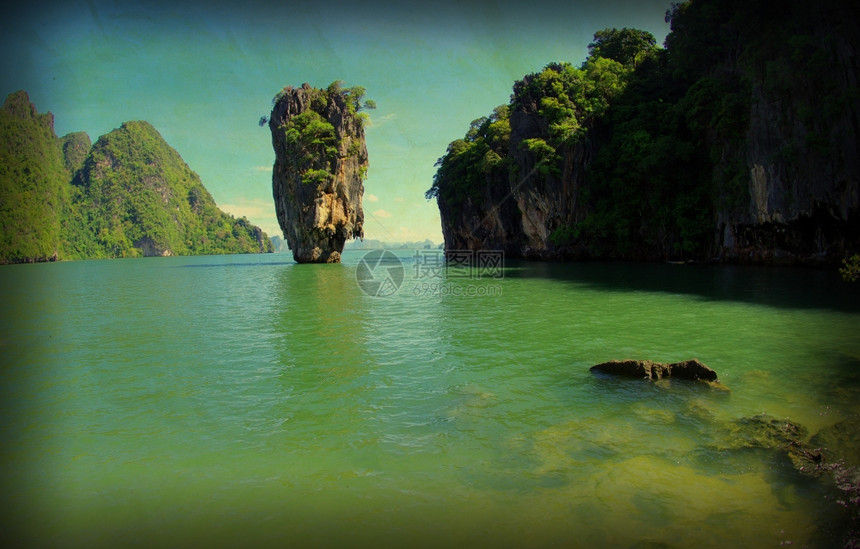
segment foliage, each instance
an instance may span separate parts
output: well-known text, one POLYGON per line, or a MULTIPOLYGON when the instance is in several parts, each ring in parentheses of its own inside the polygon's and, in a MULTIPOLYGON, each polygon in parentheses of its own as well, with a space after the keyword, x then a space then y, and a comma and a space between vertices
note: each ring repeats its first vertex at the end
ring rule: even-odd
MULTIPOLYGON (((360 157, 363 147, 363 140, 358 133, 351 135, 349 131, 337 131, 329 118, 332 112, 347 112, 361 129, 370 117, 361 109, 376 109, 375 101, 364 100, 365 88, 358 86, 345 88, 343 81, 338 80, 331 83, 325 90, 303 86, 302 93, 311 108, 291 116, 285 116, 277 129, 282 132, 286 151, 286 159, 295 173, 299 173, 303 184, 319 187, 333 181, 340 155, 360 157)), ((284 88, 274 99, 275 104, 283 99, 292 88, 284 88)), ((361 178, 365 177, 367 168, 361 167, 361 178)), ((270 117, 262 117, 261 125, 269 121, 270 117)))
POLYGON ((31 104, 26 92, 20 91, 8 96, 0 112, 0 185, 0 262, 42 261, 58 257, 63 253, 60 247, 61 224, 63 213, 68 201, 68 177, 61 146, 53 131, 53 118, 51 114, 38 114, 31 104))
MULTIPOLYGON (((328 101, 342 102, 346 104, 348 109, 351 114, 358 114, 362 109, 371 110, 376 108, 376 102, 369 99, 362 102, 366 92, 365 88, 361 86, 354 86, 346 88, 343 87, 344 83, 342 80, 336 80, 329 85, 325 92, 325 99, 328 101)), ((366 120, 364 117, 359 119, 366 120)))
MULTIPOLYGON (((237 219, 220 211, 198 177, 151 125, 145 122, 127 122, 120 128, 100 138, 93 147, 78 180, 82 192, 76 196, 75 205, 94 213, 90 227, 96 234, 95 243, 108 257, 169 254, 180 255, 207 253, 247 253, 260 251, 261 232, 243 219, 237 219)), ((92 255, 86 250, 81 250, 83 256, 92 255)))
POLYGON ((601 58, 591 58, 579 70, 568 63, 553 63, 546 66, 541 72, 528 75, 514 84, 510 110, 535 111, 549 126, 548 136, 554 149, 562 144, 571 145, 580 142, 593 121, 604 114, 611 100, 623 90, 629 70, 615 60, 601 58))
POLYGON ((856 282, 859 277, 860 279, 860 255, 856 254, 849 258, 843 259, 843 266, 838 270, 843 280, 847 282, 856 282))
POLYGON ((656 51, 656 39, 650 32, 634 29, 624 28, 620 30, 613 28, 595 32, 593 42, 588 45, 589 57, 597 59, 601 58, 613 60, 626 66, 635 65, 650 53, 656 51))
POLYGON ((554 230, 549 237, 549 241, 557 246, 564 245, 576 238, 577 234, 577 229, 568 225, 562 225, 554 230))
POLYGON ((801 138, 786 143, 781 162, 790 167, 807 155, 834 155, 834 137, 827 134, 826 126, 858 101, 857 88, 840 84, 833 53, 843 47, 839 35, 821 31, 822 11, 829 17, 853 12, 835 0, 825 0, 822 6, 791 0, 776 12, 761 2, 715 1, 674 3, 665 16, 672 29, 661 49, 650 33, 634 29, 605 29, 595 33, 586 61, 578 68, 568 63, 552 63, 514 83, 509 110, 509 149, 488 152, 474 121, 464 139, 453 141, 438 163, 433 185, 426 195, 449 207, 481 195, 500 178, 485 178, 487 166, 505 165, 519 178, 508 183, 533 188, 555 202, 574 185, 567 178, 574 158, 581 158, 585 181, 578 180, 571 204, 551 204, 559 210, 546 217, 552 245, 561 247, 576 244, 594 256, 622 257, 709 258, 715 250, 718 211, 739 219, 749 214, 748 138, 754 97, 769 97, 787 110, 786 118, 802 127, 801 138))
MULTIPOLYGON (((364 99, 366 89, 361 86, 344 87, 344 80, 335 80, 325 89, 314 88, 305 84, 302 89, 308 94, 310 101, 310 109, 325 118, 332 104, 344 105, 350 114, 361 115, 356 118, 361 126, 369 121, 369 115, 361 111, 373 110, 377 108, 376 102, 371 99, 364 99)), ((277 93, 272 99, 272 106, 276 105, 294 89, 290 86, 286 86, 277 93)), ((262 127, 270 123, 271 115, 266 113, 259 118, 258 124, 262 127)))
POLYGON ((90 148, 89 136, 80 132, 57 138, 53 131, 51 114, 38 116, 24 93, 11 95, 0 114, 4 138, 0 156, 0 206, 3 222, 0 262, 123 257, 157 254, 229 253, 271 251, 271 244, 263 232, 243 218, 238 220, 219 210, 198 177, 150 124, 143 122, 130 122, 102 137, 90 148))
POLYGON ((492 115, 473 121, 465 137, 450 144, 445 155, 437 161, 433 186, 424 194, 427 199, 438 198, 441 204, 458 211, 468 199, 476 200, 486 187, 507 183, 519 173, 533 172, 533 176, 542 179, 560 177, 562 173, 563 149, 582 144, 589 128, 605 113, 613 98, 623 91, 632 69, 612 59, 592 57, 578 69, 567 63, 551 63, 539 72, 527 75, 514 84, 510 103, 496 108, 492 115), (535 117, 542 131, 536 135, 521 136, 514 143, 511 138, 511 115, 514 111, 535 117))
POLYGON ((608 130, 586 175, 588 214, 579 226, 579 234, 593 255, 637 256, 643 250, 650 250, 664 257, 684 258, 703 253, 711 243, 714 211, 711 195, 709 144, 705 130, 713 126, 719 115, 712 111, 720 103, 709 93, 716 88, 710 84, 700 87, 704 94, 692 88, 682 97, 674 96, 665 56, 655 55, 650 62, 640 64, 635 73, 634 81, 607 109, 601 121, 608 130))
POLYGON ((294 116, 282 126, 291 155, 300 166, 309 166, 314 164, 315 160, 322 159, 329 163, 335 163, 338 151, 338 141, 335 131, 334 126, 315 111, 309 110, 294 116))
POLYGON ((329 172, 325 170, 309 169, 302 174, 302 184, 311 185, 318 187, 332 180, 334 176, 329 172))
POLYGON ((496 108, 490 116, 474 120, 464 138, 453 141, 448 147, 446 155, 440 158, 436 164, 437 169, 433 185, 424 195, 428 200, 437 197, 441 201, 458 210, 468 199, 477 199, 485 188, 497 181, 507 181, 508 166, 511 161, 508 155, 509 143, 511 132, 508 106, 503 105, 496 108))
POLYGON ((90 138, 85 132, 73 132, 61 138, 62 149, 65 167, 68 173, 74 175, 83 165, 92 145, 90 138))

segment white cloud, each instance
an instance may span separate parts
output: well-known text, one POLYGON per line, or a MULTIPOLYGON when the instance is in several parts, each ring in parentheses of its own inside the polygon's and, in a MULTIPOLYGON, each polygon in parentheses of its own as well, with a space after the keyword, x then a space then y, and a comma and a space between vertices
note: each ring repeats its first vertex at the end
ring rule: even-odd
POLYGON ((399 196, 394 198, 394 201, 398 203, 402 203, 406 202, 406 198, 402 197, 399 196))
POLYGON ((375 116, 371 115, 371 122, 370 127, 377 128, 385 124, 390 121, 395 120, 397 117, 396 113, 391 113, 386 115, 380 116, 375 116))
POLYGON ((270 236, 276 235, 282 236, 281 230, 276 217, 274 205, 271 201, 260 199, 247 199, 235 204, 217 204, 221 210, 238 218, 245 217, 252 223, 258 226, 270 236))
POLYGON ((258 171, 271 172, 272 168, 272 166, 255 166, 251 169, 254 171, 258 171))
POLYGON ((377 202, 380 200, 379 199, 376 195, 370 194, 369 193, 366 197, 366 199, 370 202, 377 202))
POLYGON ((399 226, 392 236, 392 240, 396 242, 420 242, 426 239, 429 239, 434 242, 439 242, 440 238, 438 234, 424 231, 413 228, 403 226, 399 226))
POLYGON ((373 216, 379 218, 391 218, 392 214, 389 212, 383 209, 379 209, 371 213, 373 216))
POLYGON ((274 204, 270 201, 259 199, 250 199, 237 204, 218 204, 220 209, 237 217, 245 216, 249 218, 274 215, 274 204))

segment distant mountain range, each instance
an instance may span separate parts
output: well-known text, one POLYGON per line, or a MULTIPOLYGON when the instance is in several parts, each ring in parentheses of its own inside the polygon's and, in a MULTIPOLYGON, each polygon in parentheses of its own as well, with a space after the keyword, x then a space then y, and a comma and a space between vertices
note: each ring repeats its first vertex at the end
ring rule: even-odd
POLYGON ((358 240, 348 241, 345 246, 345 250, 360 250, 383 249, 435 249, 439 247, 430 240, 426 239, 420 242, 386 242, 375 239, 358 240))
MULTIPOLYGON (((376 239, 348 240, 344 247, 344 251, 353 250, 363 250, 386 249, 392 250, 399 249, 417 250, 420 249, 438 249, 442 247, 427 239, 420 242, 386 242, 376 239)), ((284 239, 277 235, 270 237, 274 252, 278 253, 283 252, 289 252, 288 245, 284 239)))
POLYGON ((10 263, 93 258, 271 252, 273 248, 266 234, 243 217, 238 219, 220 210, 199 178, 150 123, 143 121, 131 121, 101 137, 92 145, 87 133, 77 132, 58 138, 54 131, 52 113, 38 114, 25 91, 9 94, 0 111, 0 224, 0 263, 10 263))

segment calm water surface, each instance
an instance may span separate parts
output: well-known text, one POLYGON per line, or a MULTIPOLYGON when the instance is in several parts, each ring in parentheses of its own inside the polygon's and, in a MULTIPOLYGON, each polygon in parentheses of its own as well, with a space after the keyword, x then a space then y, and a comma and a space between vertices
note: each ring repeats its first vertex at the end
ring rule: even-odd
POLYGON ((363 252, 350 252, 342 265, 296 265, 285 255, 135 259, 1 267, 0 399, 4 541, 30 546, 97 547, 424 545, 691 547, 831 546, 841 539, 842 512, 826 485, 798 474, 783 455, 765 450, 726 450, 719 426, 759 412, 792 419, 814 432, 860 412, 860 285, 843 284, 835 272, 703 266, 507 263, 503 278, 417 278, 411 251, 400 253, 406 278, 395 295, 372 298, 355 281, 363 252), (728 392, 684 382, 651 383, 594 376, 588 367, 613 358, 686 359, 696 356, 717 371, 728 392))

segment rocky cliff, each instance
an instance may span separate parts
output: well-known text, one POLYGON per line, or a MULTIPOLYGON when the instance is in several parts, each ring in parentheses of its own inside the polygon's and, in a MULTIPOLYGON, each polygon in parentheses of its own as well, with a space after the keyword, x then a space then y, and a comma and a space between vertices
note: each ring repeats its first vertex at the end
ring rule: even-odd
POLYGON ((581 68, 555 62, 515 83, 510 103, 489 117, 475 121, 464 138, 451 143, 427 195, 438 200, 446 249, 501 249, 514 256, 548 259, 595 257, 647 260, 722 260, 736 262, 835 263, 860 249, 860 93, 857 86, 860 63, 857 7, 833 0, 812 5, 796 0, 788 2, 776 13, 764 2, 711 1, 676 4, 666 16, 673 26, 663 49, 646 33, 629 29, 599 31, 581 68))
POLYGON ((749 52, 747 58, 735 63, 725 62, 723 67, 744 72, 750 83, 748 123, 739 149, 728 146, 721 147, 723 158, 739 158, 746 172, 744 191, 746 201, 737 208, 720 208, 716 218, 717 247, 722 256, 737 261, 792 262, 831 262, 858 250, 860 239, 860 91, 857 84, 860 73, 860 18, 857 7, 849 7, 849 3, 824 2, 821 6, 802 7, 792 3, 761 27, 759 34, 739 35, 749 52), (764 39, 772 43, 765 48, 764 39))
MULTIPOLYGON (((428 197, 436 196, 440 210, 445 250, 475 250, 482 249, 501 250, 511 257, 524 257, 536 259, 555 259, 571 257, 573 252, 569 247, 557 244, 552 237, 557 227, 572 226, 577 220, 577 198, 589 153, 587 143, 559 147, 554 159, 546 159, 525 145, 547 136, 546 122, 536 111, 536 104, 517 107, 508 117, 508 110, 498 109, 491 118, 475 120, 476 131, 471 138, 474 142, 487 141, 493 143, 487 152, 477 151, 480 158, 477 177, 469 183, 464 194, 441 192, 435 189, 428 192, 428 197), (485 159, 498 157, 494 165, 485 159)), ((457 156, 456 145, 448 152, 457 156)))
POLYGON ((541 72, 528 75, 515 84, 510 104, 496 108, 491 116, 474 121, 464 138, 451 143, 445 156, 439 159, 433 187, 426 193, 427 198, 438 198, 446 249, 501 249, 511 256, 539 259, 562 259, 581 255, 580 247, 569 241, 570 231, 583 217, 583 194, 587 167, 593 157, 593 138, 585 129, 607 110, 610 99, 624 89, 620 81, 631 70, 612 60, 598 59, 587 62, 580 70, 567 63, 552 63, 541 72), (616 82, 611 86, 593 86, 594 78, 616 82))
POLYGON ((361 87, 341 88, 340 82, 335 82, 327 89, 318 89, 305 84, 298 88, 286 87, 277 95, 268 121, 276 158, 273 167, 273 197, 280 226, 296 261, 302 263, 339 262, 346 239, 363 237, 363 221, 362 198, 368 162, 364 133, 364 120, 361 101, 364 91, 361 87))

